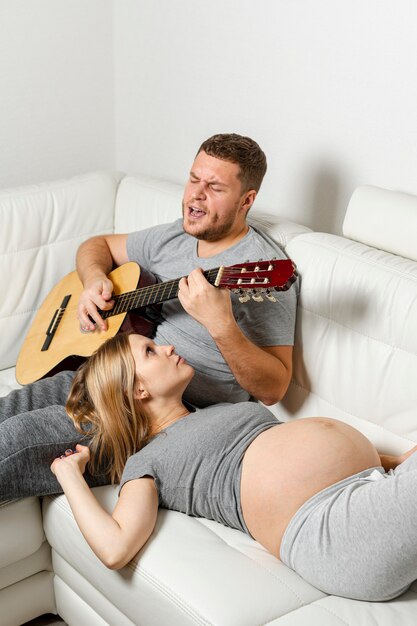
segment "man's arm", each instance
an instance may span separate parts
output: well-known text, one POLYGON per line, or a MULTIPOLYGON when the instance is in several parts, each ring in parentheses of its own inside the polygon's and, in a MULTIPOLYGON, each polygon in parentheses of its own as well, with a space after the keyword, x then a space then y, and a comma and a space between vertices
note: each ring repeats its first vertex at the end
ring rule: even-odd
POLYGON ((107 235, 94 237, 81 244, 77 252, 76 261, 77 272, 84 287, 78 305, 78 316, 82 329, 93 331, 95 327, 91 320, 92 318, 101 330, 107 330, 107 323, 97 311, 97 307, 104 311, 112 308, 114 303, 111 298, 113 289, 113 284, 107 277, 113 268, 128 262, 127 247, 127 234, 107 235))
POLYGON ((180 279, 178 296, 186 312, 203 325, 211 335, 239 384, 250 394, 267 405, 271 405, 281 400, 287 390, 292 374, 292 345, 260 347, 251 342, 242 331, 234 318, 230 295, 227 290, 217 289, 208 283, 200 270, 194 270, 187 279, 180 279))
POLYGON ((222 333, 213 337, 218 347, 240 386, 257 399, 267 405, 275 404, 283 398, 288 388, 292 374, 292 360, 293 346, 258 347, 245 336, 234 320, 234 327, 225 327, 222 333))

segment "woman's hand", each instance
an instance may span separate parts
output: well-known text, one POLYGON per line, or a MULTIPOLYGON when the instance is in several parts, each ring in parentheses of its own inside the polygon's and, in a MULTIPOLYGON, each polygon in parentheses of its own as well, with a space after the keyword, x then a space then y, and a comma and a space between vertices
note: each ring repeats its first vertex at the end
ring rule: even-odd
POLYGON ((65 453, 55 459, 51 465, 51 470, 59 480, 59 477, 63 475, 64 472, 79 471, 82 475, 90 458, 90 451, 88 447, 77 443, 75 450, 67 449, 65 453))

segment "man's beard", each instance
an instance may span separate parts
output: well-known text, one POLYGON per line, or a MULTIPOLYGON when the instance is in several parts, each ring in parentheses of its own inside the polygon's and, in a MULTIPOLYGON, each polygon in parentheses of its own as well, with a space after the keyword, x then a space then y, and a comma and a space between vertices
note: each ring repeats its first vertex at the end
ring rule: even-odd
POLYGON ((235 221, 235 215, 230 215, 229 219, 221 224, 215 222, 196 232, 189 232, 186 227, 184 216, 186 210, 183 204, 183 227, 185 232, 193 236, 199 240, 210 242, 218 241, 228 234, 231 231, 235 221))

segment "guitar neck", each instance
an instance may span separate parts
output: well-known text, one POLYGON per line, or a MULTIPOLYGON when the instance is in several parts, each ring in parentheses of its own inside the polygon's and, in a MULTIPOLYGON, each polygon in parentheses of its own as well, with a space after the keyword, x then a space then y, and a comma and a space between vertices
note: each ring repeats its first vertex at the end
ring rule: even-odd
MULTIPOLYGON (((136 309, 160 303, 177 298, 178 294, 180 278, 139 288, 113 297, 115 303, 113 308, 108 311, 99 311, 103 319, 136 309)), ((206 279, 213 285, 215 284, 220 268, 215 268, 203 272, 206 279)))

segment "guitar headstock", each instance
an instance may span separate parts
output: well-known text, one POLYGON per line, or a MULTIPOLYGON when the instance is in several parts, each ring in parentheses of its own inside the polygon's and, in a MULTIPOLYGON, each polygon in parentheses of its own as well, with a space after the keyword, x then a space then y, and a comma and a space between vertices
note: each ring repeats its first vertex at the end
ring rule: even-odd
POLYGON ((231 290, 238 295, 241 302, 246 302, 251 298, 258 302, 263 301, 264 297, 271 301, 277 301, 272 291, 284 291, 289 289, 297 277, 296 266, 290 259, 274 259, 267 261, 249 262, 226 267, 224 266, 220 267, 214 284, 219 287, 226 288, 231 290))

